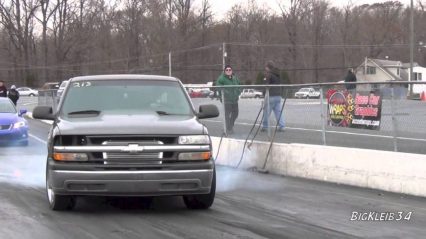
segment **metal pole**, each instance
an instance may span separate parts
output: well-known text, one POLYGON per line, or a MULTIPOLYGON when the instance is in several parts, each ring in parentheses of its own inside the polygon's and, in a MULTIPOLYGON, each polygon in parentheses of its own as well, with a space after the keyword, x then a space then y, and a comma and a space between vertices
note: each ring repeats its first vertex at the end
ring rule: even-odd
POLYGON ((223 121, 223 126, 224 132, 227 136, 228 131, 227 130, 227 123, 226 125, 227 118, 227 114, 225 105, 225 101, 224 90, 223 87, 221 90, 220 88, 222 101, 223 107, 223 116, 224 114, 223 121))
MULTIPOLYGON (((409 81, 413 81, 413 70, 414 52, 414 13, 413 0, 411 0, 410 12, 410 66, 409 81)), ((413 94, 413 86, 411 83, 410 88, 410 96, 414 95, 413 94)))
POLYGON ((225 46, 226 48, 225 42, 223 42, 222 47, 222 71, 225 67, 226 62, 226 58, 225 60, 227 54, 226 51, 225 46))
POLYGON ((321 86, 320 91, 320 100, 321 110, 322 128, 322 133, 323 145, 326 145, 326 122, 327 124, 326 116, 326 112, 325 105, 323 101, 324 99, 323 89, 321 86))
POLYGON ((172 61, 171 56, 171 52, 170 50, 168 57, 169 55, 169 76, 173 75, 172 74, 172 64, 171 59, 172 61))
POLYGON ((265 97, 264 114, 265 119, 263 119, 267 121, 268 128, 267 126, 267 133, 268 137, 271 137, 271 127, 270 116, 270 112, 269 105, 270 107, 269 91, 269 87, 267 87, 266 90, 265 97))
POLYGON ((391 115, 392 123, 393 141, 394 151, 396 152, 398 151, 397 142, 397 126, 396 115, 394 105, 395 104, 394 97, 394 86, 392 86, 391 91, 391 115))

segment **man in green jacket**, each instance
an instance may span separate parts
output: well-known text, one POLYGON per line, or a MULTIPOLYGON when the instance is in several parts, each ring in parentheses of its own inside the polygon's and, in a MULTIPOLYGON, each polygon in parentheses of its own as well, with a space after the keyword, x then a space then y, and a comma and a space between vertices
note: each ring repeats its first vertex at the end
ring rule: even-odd
MULTIPOLYGON (((225 109, 225 118, 226 128, 227 134, 231 134, 235 131, 233 131, 234 124, 238 116, 239 109, 238 108, 238 102, 241 91, 240 87, 228 87, 219 90, 220 94, 219 95, 222 102, 222 92, 224 95, 223 97, 225 109)), ((222 74, 218 78, 216 82, 216 86, 235 86, 240 85, 240 81, 235 74, 233 74, 232 68, 230 65, 226 65, 222 74)))

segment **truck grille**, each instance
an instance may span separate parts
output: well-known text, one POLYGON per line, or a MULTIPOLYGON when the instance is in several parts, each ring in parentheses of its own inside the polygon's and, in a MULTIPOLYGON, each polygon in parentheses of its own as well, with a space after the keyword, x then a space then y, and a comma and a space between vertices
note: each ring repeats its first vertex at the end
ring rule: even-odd
MULTIPOLYGON (((162 164, 163 152, 105 152, 102 153, 104 164, 162 164)), ((141 140, 137 141, 104 141, 101 145, 114 146, 128 146, 135 145, 144 146, 155 145, 161 145, 165 144, 161 141, 154 141, 141 140)))

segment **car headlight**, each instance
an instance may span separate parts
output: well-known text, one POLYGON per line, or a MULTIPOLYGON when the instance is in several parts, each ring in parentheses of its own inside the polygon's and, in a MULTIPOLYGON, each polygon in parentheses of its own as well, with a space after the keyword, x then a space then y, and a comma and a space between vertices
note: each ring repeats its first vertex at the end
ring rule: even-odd
POLYGON ((53 153, 53 159, 57 161, 88 161, 88 155, 85 153, 53 153))
POLYGON ((186 136, 180 136, 178 140, 178 144, 210 144, 210 139, 208 135, 188 135, 186 136))
POLYGON ((15 129, 20 128, 26 126, 26 123, 23 121, 19 121, 21 122, 14 123, 13 128, 15 129))

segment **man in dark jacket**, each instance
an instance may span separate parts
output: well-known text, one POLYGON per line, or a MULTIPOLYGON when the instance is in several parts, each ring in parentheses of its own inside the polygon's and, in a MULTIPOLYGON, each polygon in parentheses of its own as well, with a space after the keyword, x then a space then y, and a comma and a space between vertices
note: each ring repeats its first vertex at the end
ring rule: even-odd
MULTIPOLYGON (((283 131, 285 126, 284 125, 283 115, 281 111, 282 107, 281 102, 283 89, 280 87, 270 87, 269 90, 269 105, 265 105, 262 127, 261 131, 265 131, 269 127, 268 122, 269 124, 269 118, 272 110, 278 123, 278 131, 283 131)), ((268 61, 265 67, 266 75, 265 80, 265 84, 270 85, 277 85, 282 83, 280 78, 279 71, 275 66, 275 65, 272 61, 268 61)))
MULTIPOLYGON (((218 89, 219 97, 223 97, 222 96, 221 92, 223 92, 224 105, 225 111, 224 117, 225 117, 226 128, 227 134, 231 134, 235 131, 233 131, 234 124, 238 116, 239 111, 238 106, 238 102, 241 91, 240 87, 228 87, 230 88, 218 89)), ((234 74, 230 65, 226 65, 222 74, 218 78, 216 82, 216 86, 236 86, 240 85, 240 82, 236 75, 234 74)), ((222 98, 219 99, 222 101, 222 98)))
POLYGON ((12 85, 10 89, 8 94, 8 98, 13 102, 16 107, 17 103, 17 102, 20 96, 18 91, 16 90, 16 86, 14 85, 12 85))
POLYGON ((0 97, 7 97, 7 89, 4 83, 4 81, 0 80, 0 97))
MULTIPOLYGON (((355 82, 357 81, 356 75, 354 74, 352 69, 349 69, 344 81, 346 82, 344 83, 348 83, 355 82)), ((354 91, 356 87, 356 85, 354 84, 347 84, 346 87, 347 90, 350 91, 354 91)))

